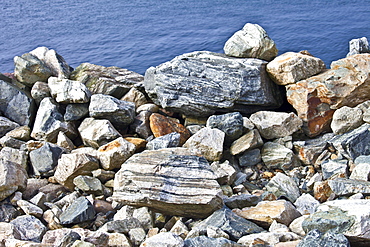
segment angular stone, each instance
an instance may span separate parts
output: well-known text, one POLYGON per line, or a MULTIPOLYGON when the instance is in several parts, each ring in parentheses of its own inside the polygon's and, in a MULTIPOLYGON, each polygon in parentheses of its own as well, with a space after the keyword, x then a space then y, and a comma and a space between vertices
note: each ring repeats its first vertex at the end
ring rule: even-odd
POLYGON ((293 204, 300 195, 300 192, 298 187, 294 180, 284 174, 279 172, 270 180, 266 186, 266 189, 271 192, 277 197, 283 196, 289 200, 290 200, 293 204))
POLYGON ((0 171, 2 171, 0 178, 0 201, 4 200, 6 198, 18 190, 22 190, 26 188, 27 182, 27 173, 25 169, 22 165, 15 162, 9 160, 4 157, 0 157, 0 171))
POLYGON ((129 236, 130 241, 134 246, 138 246, 144 241, 146 237, 146 233, 144 229, 142 228, 133 228, 135 229, 131 229, 128 234, 129 236))
POLYGON ((109 238, 108 234, 103 232, 95 231, 91 231, 86 229, 78 228, 68 229, 70 228, 62 228, 60 229, 50 230, 46 232, 42 241, 42 244, 49 246, 63 246, 67 245, 68 246, 73 244, 77 240, 84 239, 97 246, 107 246, 109 238))
POLYGON ((17 56, 14 57, 14 63, 15 67, 14 74, 18 81, 22 83, 27 86, 31 87, 35 82, 40 81, 46 82, 48 78, 52 75, 50 68, 48 68, 44 62, 40 60, 37 56, 29 53, 24 53, 21 57, 17 56))
POLYGON ((309 194, 302 194, 295 202, 294 204, 298 211, 303 215, 311 214, 314 213, 315 209, 315 207, 319 205, 321 203, 314 198, 314 197, 309 194))
POLYGON ((346 57, 351 56, 357 54, 366 53, 370 53, 369 45, 368 41, 366 37, 361 37, 363 38, 354 39, 350 40, 349 43, 349 52, 346 57))
POLYGON ((368 194, 370 194, 370 182, 366 181, 362 181, 343 178, 339 178, 332 180, 328 180, 328 184, 331 190, 338 196, 348 196, 359 193, 368 194))
POLYGON ((308 215, 301 215, 303 216, 299 217, 292 221, 290 225, 289 224, 289 229, 293 232, 301 236, 305 236, 306 235, 305 231, 304 231, 302 226, 302 222, 310 216, 308 215))
POLYGON ((0 138, 0 145, 3 147, 8 147, 18 149, 20 149, 23 144, 25 144, 25 142, 8 136, 2 136, 4 137, 0 138))
POLYGON ((198 236, 200 237, 190 238, 184 241, 184 247, 203 246, 208 246, 227 247, 240 247, 244 246, 233 241, 223 238, 215 238, 204 236, 198 236))
POLYGON ((301 119, 297 117, 297 115, 293 113, 278 112, 266 111, 260 111, 253 114, 249 118, 252 122, 257 128, 262 137, 268 139, 274 139, 283 137, 291 135, 295 132, 299 130, 303 124, 301 119))
POLYGON ((205 217, 222 206, 221 191, 214 174, 210 168, 208 162, 203 157, 195 156, 195 153, 184 148, 170 148, 161 150, 147 151, 134 155, 123 164, 121 170, 115 175, 113 199, 118 202, 128 205, 139 206, 147 206, 163 212, 169 215, 175 215, 193 217, 205 217))
POLYGON ((95 211, 93 205, 84 197, 80 197, 74 201, 60 216, 60 221, 62 225, 76 224, 87 221, 92 220, 95 216, 95 211))
POLYGON ((172 232, 176 234, 182 238, 185 239, 188 233, 189 233, 189 229, 187 227, 181 220, 181 219, 177 221, 176 222, 172 228, 171 228, 169 232, 172 232))
POLYGON ((5 161, 13 162, 19 165, 26 170, 27 170, 28 164, 28 159, 27 152, 23 151, 13 148, 7 147, 5 147, 0 150, 0 159, 4 160, 5 161))
POLYGON ((339 174, 343 174, 346 178, 347 176, 348 165, 347 167, 348 160, 327 160, 322 163, 321 166, 323 178, 325 180, 329 178, 334 175, 339 174))
POLYGON ((218 129, 213 129, 206 127, 200 130, 188 139, 183 146, 190 149, 195 149, 199 151, 207 160, 212 161, 217 161, 221 159, 223 154, 223 148, 225 137, 225 133, 218 129))
POLYGON ((10 224, 11 224, 17 229, 21 236, 21 240, 33 241, 36 242, 41 242, 43 235, 46 233, 47 229, 41 221, 35 217, 30 215, 22 215, 11 221, 10 224))
POLYGON ((2 204, 4 205, 0 205, 0 222, 9 222, 19 216, 20 214, 19 210, 16 209, 16 208, 9 204, 2 204))
POLYGON ((130 125, 130 129, 141 137, 145 139, 146 139, 152 135, 152 132, 150 126, 150 120, 149 120, 152 113, 153 112, 145 111, 140 111, 135 118, 133 123, 130 125))
POLYGON ((346 107, 348 106, 343 106, 335 111, 333 115, 333 118, 331 124, 331 128, 334 133, 334 134, 338 135, 339 134, 343 134, 349 131, 357 128, 361 125, 363 124, 363 113, 361 109, 354 107, 356 108, 346 107))
POLYGON ((101 146, 113 141, 121 136, 121 135, 108 120, 103 119, 85 118, 82 122, 78 128, 81 137, 83 142, 85 146, 90 146, 97 149, 101 146))
POLYGON ((32 87, 31 92, 30 92, 32 97, 37 103, 38 104, 45 98, 47 97, 51 97, 50 89, 47 83, 45 82, 37 81, 32 87))
POLYGON ((116 220, 110 221, 108 222, 99 229, 99 231, 109 232, 113 232, 122 233, 128 234, 130 230, 137 228, 141 228, 142 227, 140 222, 138 219, 131 217, 126 219, 120 220, 116 220))
POLYGON ((127 138, 123 138, 127 141, 135 145, 135 152, 140 152, 144 150, 145 149, 148 142, 145 140, 141 138, 133 137, 125 137, 127 138))
POLYGON ((87 63, 83 63, 76 68, 71 74, 70 79, 80 81, 84 83, 89 89, 93 94, 103 94, 110 95, 117 98, 121 98, 125 94, 135 85, 143 81, 143 76, 137 73, 124 69, 117 67, 106 67, 87 63))
POLYGON ((266 69, 269 75, 275 83, 279 85, 283 85, 292 84, 318 74, 326 69, 324 62, 320 59, 307 54, 291 52, 287 52, 277 57, 269 63, 267 65, 266 69))
POLYGON ((73 179, 80 175, 91 175, 91 172, 99 168, 99 164, 98 160, 91 156, 86 154, 62 154, 61 158, 58 160, 58 164, 55 171, 54 176, 56 181, 65 187, 70 190, 74 189, 73 179))
POLYGON ((75 147, 74 143, 62 132, 59 132, 58 137, 57 135, 57 140, 56 144, 62 148, 67 149, 65 150, 70 151, 74 149, 75 147))
POLYGON ((130 89, 128 93, 127 93, 120 99, 123 101, 133 102, 137 108, 147 103, 148 103, 148 101, 143 93, 134 87, 130 89))
POLYGON ((178 147, 180 142, 181 135, 180 134, 176 132, 171 132, 173 133, 168 134, 155 138, 147 143, 146 148, 148 150, 156 150, 164 148, 178 147))
POLYGON ((108 245, 109 247, 113 246, 128 247, 132 247, 131 243, 126 236, 126 235, 118 233, 110 233, 108 234, 109 236, 108 245))
POLYGON ((338 234, 331 232, 321 233, 319 230, 315 229, 307 233, 307 234, 297 246, 298 247, 349 247, 351 246, 347 238, 342 234, 338 234))
POLYGON ((224 50, 225 54, 229 56, 240 57, 247 57, 258 58, 269 61, 276 57, 278 53, 275 43, 267 34, 265 30, 257 24, 248 23, 244 25, 243 29, 238 31, 225 43, 224 50))
POLYGON ((219 184, 222 185, 226 184, 231 185, 234 181, 236 177, 237 173, 237 172, 233 166, 232 165, 231 166, 229 161, 226 161, 221 163, 217 161, 211 164, 211 168, 214 173, 219 184))
POLYGON ((91 93, 83 83, 76 81, 65 79, 60 79, 56 77, 50 77, 48 80, 48 85, 50 89, 50 92, 53 98, 59 103, 67 104, 72 103, 86 103, 90 101, 91 93))
POLYGON ((127 141, 121 137, 120 137, 115 140, 104 145, 99 147, 97 154, 100 161, 101 166, 106 170, 112 170, 118 168, 120 168, 123 162, 124 162, 135 153, 135 145, 127 141))
POLYGON ((4 222, 0 222, 0 239, 4 240, 5 239, 19 239, 21 238, 21 234, 19 232, 16 227, 9 223, 4 222))
POLYGON ((236 140, 231 144, 230 151, 232 155, 237 155, 249 150, 256 148, 257 148, 263 145, 263 141, 258 131, 258 130, 255 129, 248 132, 238 139, 236 140))
POLYGON ((212 128, 216 128, 224 132, 225 134, 225 141, 228 143, 234 141, 240 137, 243 133, 243 116, 238 112, 232 112, 234 113, 229 113, 221 115, 214 115, 209 117, 206 124, 206 127, 212 128))
POLYGON ((152 212, 150 211, 148 207, 142 207, 138 208, 135 208, 132 213, 132 217, 133 217, 139 220, 143 228, 146 230, 152 229, 154 226, 154 220, 152 212))
POLYGON ((43 215, 43 210, 39 207, 27 201, 23 200, 19 200, 18 199, 17 204, 23 211, 24 212, 28 215, 32 215, 39 218, 43 215))
POLYGON ((370 82, 369 77, 366 72, 370 70, 370 54, 358 54, 331 63, 331 69, 319 75, 311 77, 305 80, 300 81, 295 84, 287 85, 287 100, 296 110, 298 115, 304 122, 306 134, 312 137, 330 129, 330 124, 335 110, 343 106, 353 107, 370 99, 370 96, 366 92, 368 91, 370 82))
POLYGON ((99 179, 89 176, 85 176, 79 175, 73 179, 73 184, 79 189, 86 193, 91 194, 98 195, 102 195, 103 193, 103 186, 100 181, 99 179))
POLYGON ((145 76, 144 84, 146 91, 155 104, 159 105, 168 110, 181 113, 187 116, 207 117, 219 111, 238 111, 246 114, 260 110, 264 110, 277 108, 281 105, 282 101, 280 90, 277 85, 270 80, 265 70, 266 62, 258 59, 241 59, 228 57, 223 54, 202 51, 185 54, 177 57, 170 61, 156 67, 152 67, 147 70, 145 76))
POLYGON ((352 171, 352 172, 349 178, 352 179, 358 180, 369 181, 370 179, 370 156, 360 156, 355 159, 355 165, 356 165, 352 171))
POLYGON ((0 116, 0 137, 6 136, 5 135, 6 133, 10 131, 15 129, 16 128, 20 125, 4 117, 0 116))
POLYGON ((239 165, 242 167, 250 167, 255 165, 262 161, 261 153, 260 149, 259 149, 255 148, 257 149, 252 149, 245 152, 239 157, 239 165))
POLYGON ((150 127, 152 132, 155 137, 159 137, 174 132, 176 132, 180 134, 180 145, 183 145, 190 136, 190 132, 181 124, 175 120, 171 118, 169 118, 157 113, 152 113, 149 119, 150 121, 150 127))
POLYGON ((47 142, 45 142, 43 146, 37 149, 30 152, 29 155, 30 160, 33 168, 34 174, 40 176, 40 175, 48 177, 54 174, 54 170, 57 165, 59 157, 60 158, 63 152, 65 154, 65 150, 57 145, 47 142))
POLYGON ((20 126, 8 132, 6 135, 7 136, 20 140, 25 141, 29 141, 31 137, 30 136, 31 130, 29 126, 20 126))
POLYGON ((255 195, 243 194, 239 194, 241 195, 234 195, 230 197, 224 197, 224 201, 225 205, 231 209, 238 208, 242 209, 243 208, 247 207, 256 206, 260 201, 260 197, 259 197, 255 195))
POLYGON ((68 104, 66 108, 66 111, 64 115, 64 120, 67 121, 74 121, 82 119, 89 116, 89 104, 85 103, 81 103, 83 104, 68 104))
POLYGON ((162 246, 171 247, 182 247, 184 246, 184 242, 182 238, 179 236, 173 233, 169 232, 163 232, 146 239, 140 246, 140 247, 144 247, 148 246, 153 247, 164 247, 162 246))
POLYGON ((289 149, 282 145, 276 143, 270 142, 268 142, 264 144, 264 145, 261 152, 262 159, 266 166, 270 169, 280 169, 284 171, 288 171, 295 167, 299 165, 299 163, 298 159, 291 149, 289 149))
POLYGON ((289 232, 262 232, 264 233, 260 233, 248 235, 241 238, 241 239, 237 242, 243 246, 261 246, 255 243, 264 242, 266 244, 262 246, 277 246, 277 244, 283 242, 287 242, 296 240, 301 238, 299 236, 293 233, 289 232))

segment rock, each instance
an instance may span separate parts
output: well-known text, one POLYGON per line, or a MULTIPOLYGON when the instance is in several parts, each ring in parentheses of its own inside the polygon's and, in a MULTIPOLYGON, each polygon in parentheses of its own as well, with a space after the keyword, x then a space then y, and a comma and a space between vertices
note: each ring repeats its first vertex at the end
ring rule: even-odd
POLYGON ((29 200, 33 197, 38 193, 39 193, 39 189, 47 185, 48 185, 48 183, 47 179, 40 179, 34 178, 30 178, 28 179, 27 180, 27 185, 26 189, 22 192, 22 195, 23 199, 28 200, 29 200))
POLYGON ((353 108, 345 106, 343 106, 335 111, 333 115, 333 118, 331 124, 331 128, 336 135, 341 134, 343 134, 349 131, 357 128, 361 125, 363 124, 362 116, 363 116, 362 110, 358 108, 353 108))
POLYGON ((152 132, 150 126, 150 120, 149 120, 152 113, 148 111, 140 111, 135 118, 133 123, 130 126, 131 130, 136 133, 141 137, 145 139, 149 138, 153 133, 152 132))
POLYGON ((296 246, 299 247, 348 247, 351 245, 350 244, 347 238, 342 234, 338 234, 331 232, 321 233, 319 230, 315 229, 311 231, 304 237, 304 239, 296 246))
POLYGON ((19 232, 16 227, 9 223, 4 222, 0 222, 0 239, 4 240, 5 239, 19 239, 21 238, 21 234, 19 232))
POLYGON ((76 240, 72 245, 71 247, 95 247, 95 245, 91 243, 86 242, 84 241, 76 240))
POLYGON ((47 142, 45 142, 43 146, 37 149, 30 152, 29 155, 30 160, 33 168, 34 174, 40 176, 40 175, 45 176, 51 176, 54 174, 54 170, 57 165, 58 160, 65 151, 65 150, 57 145, 47 142))
POLYGON ((19 165, 26 170, 27 170, 28 162, 27 164, 28 160, 27 154, 25 151, 21 151, 17 149, 8 147, 5 147, 0 150, 0 159, 2 159, 5 161, 13 162, 19 165))
POLYGON ((301 216, 301 215, 293 205, 291 202, 283 200, 279 200, 275 201, 261 201, 254 207, 245 208, 241 210, 239 209, 232 210, 238 215, 248 220, 250 220, 263 227, 269 227, 274 220, 287 226, 295 219, 301 216))
POLYGON ((14 219, 20 215, 20 213, 16 208, 9 204, 2 204, 4 205, 0 205, 0 222, 9 222, 14 219))
POLYGON ((226 161, 221 163, 218 161, 216 161, 211 164, 211 168, 214 173, 219 184, 222 185, 226 184, 231 185, 234 181, 236 177, 237 173, 237 172, 233 166, 232 165, 231 166, 229 161, 226 161))
POLYGON ((51 69, 47 67, 45 63, 36 56, 30 53, 24 53, 21 57, 17 56, 14 57, 14 66, 15 64, 14 74, 17 80, 27 86, 31 87, 35 82, 40 81, 46 82, 48 78, 52 75, 51 69))
POLYGON ((233 155, 237 155, 249 150, 256 148, 257 148, 263 145, 263 141, 258 131, 254 129, 248 132, 238 139, 234 141, 231 145, 230 149, 230 153, 233 155))
POLYGON ((300 129, 302 125, 302 120, 298 118, 296 114, 292 113, 278 112, 264 111, 260 111, 253 114, 249 118, 252 122, 257 128, 262 137, 266 139, 274 139, 283 137, 291 135, 300 129))
POLYGON ((293 232, 301 236, 305 236, 306 234, 302 226, 302 222, 310 216, 308 215, 301 215, 303 216, 299 217, 292 221, 290 225, 289 224, 289 229, 293 232))
POLYGON ((309 194, 302 194, 295 202, 294 204, 298 211, 303 215, 311 214, 314 213, 315 209, 315 207, 319 205, 321 203, 314 198, 314 197, 309 194))
POLYGON ((121 220, 117 220, 109 221, 99 229, 99 231, 108 232, 114 232, 128 234, 130 230, 142 227, 140 222, 138 219, 131 217, 126 219, 121 220))
POLYGON ((58 164, 55 171, 54 176, 56 181, 65 187, 70 190, 74 189, 73 179, 80 175, 91 175, 91 172, 99 168, 99 164, 98 160, 91 156, 86 154, 62 154, 61 158, 58 160, 58 164))
POLYGON ((70 151, 74 149, 75 147, 74 143, 62 132, 59 132, 58 137, 57 135, 57 140, 56 144, 62 148, 63 148, 68 151, 70 151))
POLYGON ((219 228, 212 226, 207 226, 207 231, 206 233, 208 237, 213 238, 222 238, 229 239, 229 235, 219 228))
POLYGON ((129 92, 124 95, 121 99, 123 101, 133 102, 137 108, 147 103, 148 103, 148 99, 147 101, 145 94, 140 91, 134 87, 130 89, 129 92))
POLYGON ((152 132, 155 137, 159 137, 174 132, 176 132, 180 134, 180 146, 182 146, 190 136, 190 132, 181 124, 171 118, 169 118, 157 113, 152 113, 149 119, 150 121, 150 127, 152 132))
POLYGON ((242 209, 243 208, 247 207, 256 206, 260 201, 260 197, 259 197, 255 195, 242 194, 238 195, 234 195, 230 197, 224 197, 224 201, 225 205, 231 209, 238 208, 242 209))
POLYGON ((328 179, 334 175, 339 174, 341 174, 347 177, 347 171, 348 167, 347 165, 348 161, 346 160, 326 160, 328 161, 324 161, 321 165, 323 178, 324 180, 328 179))
POLYGON ((93 170, 92 173, 93 177, 94 177, 98 178, 102 183, 108 182, 107 181, 114 178, 115 174, 115 172, 113 171, 107 171, 103 169, 96 169, 98 170, 93 170))
POLYGON ((262 232, 264 233, 260 233, 248 235, 241 238, 238 242, 238 244, 240 244, 243 246, 261 246, 255 243, 257 242, 257 243, 262 240, 264 242, 268 244, 262 246, 275 246, 280 242, 284 242, 293 241, 299 239, 300 239, 300 237, 294 233, 288 232, 282 233, 284 232, 262 232))
POLYGON ((32 126, 36 113, 36 107, 35 102, 29 93, 25 91, 20 89, 13 84, 10 78, 6 78, 4 75, 5 78, 1 77, 0 82, 0 86, 2 89, 0 92, 0 112, 4 116, 20 125, 25 125, 32 126))
POLYGON ((200 237, 190 238, 184 241, 184 247, 191 247, 196 246, 203 247, 207 246, 222 247, 241 247, 242 245, 236 243, 236 242, 223 238, 215 238, 203 236, 198 236, 200 237))
POLYGON ((5 135, 6 133, 10 131, 15 129, 16 128, 20 125, 4 117, 0 116, 0 137, 6 136, 5 135))
POLYGON ((149 103, 145 103, 147 104, 142 105, 138 107, 137 107, 136 111, 138 114, 143 111, 148 111, 152 113, 158 113, 159 109, 159 106, 155 105, 157 104, 149 103))
POLYGON ((127 138, 123 138, 127 141, 135 145, 135 152, 139 152, 143 151, 146 147, 148 142, 145 140, 141 138, 133 137, 125 137, 127 138))
POLYGON ((262 159, 266 166, 270 169, 280 169, 284 171, 288 171, 295 167, 299 165, 299 161, 298 159, 291 149, 289 149, 282 145, 276 143, 270 142, 266 142, 263 147, 261 153, 262 159))
POLYGON ((40 243, 44 234, 46 233, 47 229, 40 220, 33 216, 29 215, 21 215, 23 216, 19 216, 15 219, 10 222, 18 231, 22 237, 19 239, 23 240, 32 241, 40 243))
POLYGON ((189 230, 185 224, 180 220, 178 220, 170 230, 169 232, 172 232, 176 234, 182 238, 185 239, 187 235, 189 232, 189 230))
POLYGON ((183 146, 190 149, 195 149, 199 151, 207 160, 212 161, 217 161, 221 159, 223 154, 223 146, 225 138, 225 133, 218 129, 212 129, 208 127, 203 128, 188 139, 183 146))
POLYGON ((184 246, 184 242, 182 238, 179 236, 173 233, 169 232, 163 232, 146 239, 140 246, 140 247, 144 247, 148 246, 153 247, 182 247, 184 246))
POLYGON ((89 176, 85 176, 79 175, 73 179, 73 184, 79 189, 86 193, 91 194, 98 195, 102 195, 103 193, 103 186, 100 181, 99 179, 89 176))
POLYGON ((356 165, 352 171, 352 172, 349 178, 352 179, 358 180, 369 181, 370 179, 370 161, 369 156, 360 156, 355 159, 355 165, 356 165))
POLYGON ((64 115, 64 120, 67 121, 74 121, 82 119, 89 116, 89 104, 85 103, 80 103, 82 104, 68 104, 66 108, 66 111, 64 115))
POLYGON ((121 136, 121 135, 108 120, 103 119, 85 118, 82 122, 78 128, 80 134, 83 142, 85 146, 90 146, 97 149, 101 146, 113 141, 121 136))
POLYGON ((332 62, 330 70, 320 74, 287 86, 287 100, 296 110, 299 117, 303 120, 306 134, 312 137, 330 129, 330 124, 335 110, 343 106, 353 107, 369 99, 369 95, 366 92, 369 85, 369 77, 366 73, 369 69, 370 54, 359 54, 336 61, 332 62))
POLYGON ((18 190, 22 190, 26 188, 27 182, 27 173, 25 169, 22 165, 12 161, 0 156, 0 169, 2 173, 0 177, 0 201, 4 200, 6 198, 18 190))
POLYGON ((89 111, 90 117, 101 119, 101 118, 109 120, 115 127, 119 129, 123 129, 134 121, 135 113, 135 105, 131 102, 124 101, 116 99, 112 96, 100 94, 95 94, 91 96, 91 101, 89 107, 89 111))
POLYGON ((133 228, 135 229, 131 229, 128 234, 129 235, 130 241, 134 246, 138 246, 144 241, 146 237, 146 233, 145 233, 144 229, 140 228, 133 228))
POLYGON ((48 246, 68 246, 73 244, 77 240, 83 239, 97 246, 107 246, 108 241, 109 237, 107 233, 101 232, 95 231, 97 232, 90 231, 86 229, 78 228, 71 229, 65 228, 50 230, 46 232, 41 243, 48 246))
POLYGON ((277 57, 269 63, 267 65, 266 69, 269 75, 273 81, 279 85, 293 84, 297 82, 318 74, 326 69, 324 62, 320 59, 306 54, 291 52, 287 52, 277 57))
POLYGON ((359 193, 368 194, 370 193, 370 182, 366 181, 362 181, 343 178, 339 178, 332 180, 328 180, 328 184, 332 192, 333 192, 338 196, 348 196, 359 193))
POLYGON ((180 142, 181 135, 180 134, 176 132, 172 132, 172 133, 161 136, 154 139, 146 144, 146 149, 149 150, 156 150, 165 148, 178 147, 180 142))
POLYGON ((74 201, 60 216, 60 220, 61 224, 65 225, 82 223, 83 222, 92 220, 95 216, 95 211, 93 205, 84 197, 80 197, 74 201))
POLYGON ((175 112, 181 113, 187 116, 207 117, 219 111, 237 111, 248 114, 260 110, 264 110, 277 108, 282 104, 282 99, 280 91, 277 85, 270 80, 265 70, 266 62, 258 59, 241 59, 224 56, 226 55, 204 51, 185 54, 177 57, 170 61, 155 67, 149 68, 146 72, 144 82, 145 89, 149 96, 155 104, 160 105, 165 109, 175 112))
POLYGON ((76 131, 71 123, 65 122, 62 114, 59 109, 59 105, 51 98, 44 98, 41 102, 36 116, 35 123, 33 129, 31 133, 31 137, 35 138, 37 140, 41 140, 55 143, 59 132, 64 132, 69 138, 74 139, 77 135, 76 131))
POLYGON ((239 165, 242 167, 250 167, 255 165, 261 162, 262 160, 261 152, 260 149, 255 148, 257 149, 252 149, 245 152, 239 157, 239 165))
POLYGON ((370 53, 370 51, 368 41, 366 37, 361 37, 363 38, 354 39, 350 40, 349 43, 349 52, 346 57, 351 56, 357 54, 366 53, 370 53))
POLYGON ((76 68, 71 74, 70 79, 80 81, 84 83, 89 89, 93 94, 103 94, 110 95, 117 98, 121 98, 125 94, 135 85, 143 81, 143 76, 137 73, 124 69, 116 67, 106 67, 87 63, 83 63, 76 68))
POLYGON ((212 128, 216 128, 224 132, 225 134, 225 141, 226 143, 230 143, 234 141, 240 137, 243 133, 243 116, 238 112, 232 112, 234 113, 229 113, 221 115, 214 115, 209 117, 206 124, 206 127, 212 128))
POLYGON ((29 141, 31 137, 30 136, 31 130, 29 126, 20 126, 6 133, 6 136, 14 138, 20 140, 25 141, 29 141))
POLYGON ((275 43, 267 34, 265 30, 257 24, 248 23, 244 25, 243 29, 238 31, 225 43, 224 50, 225 54, 229 56, 238 57, 247 57, 258 58, 269 61, 276 57, 278 53, 275 43))
POLYGON ((100 161, 100 163, 103 169, 108 170, 112 170, 118 168, 120 168, 123 162, 124 162, 135 153, 135 145, 127 141, 121 137, 120 137, 115 140, 104 145, 99 147, 97 154, 100 161))
POLYGON ((130 241, 128 239, 124 234, 116 233, 109 233, 108 236, 109 234, 108 246, 111 247, 117 246, 124 247, 130 247, 132 246, 130 241))
POLYGON ((174 215, 192 217, 206 217, 222 206, 221 191, 214 174, 210 168, 208 162, 203 157, 195 156, 195 152, 182 148, 170 148, 161 150, 147 151, 134 155, 123 164, 121 170, 115 175, 113 199, 118 202, 128 205, 139 206, 147 206, 160 212, 164 212, 169 215, 174 215))
POLYGON ((268 183, 266 186, 267 191, 268 191, 272 192, 276 197, 278 197, 282 196, 290 200, 293 204, 300 195, 300 192, 298 187, 294 180, 291 178, 282 173, 277 173, 268 183))
POLYGON ((36 102, 38 105, 44 98, 48 97, 51 97, 50 89, 48 85, 48 83, 39 81, 38 81, 33 84, 33 85, 30 92, 32 97, 36 102))
POLYGON ((72 103, 87 103, 90 101, 91 93, 83 83, 76 81, 65 79, 60 79, 56 77, 50 77, 48 80, 48 85, 50 89, 50 92, 53 98, 59 103, 67 104, 72 103))
POLYGON ((3 147, 8 147, 18 149, 20 149, 23 144, 25 144, 25 142, 8 136, 3 136, 5 137, 0 138, 0 145, 3 147))
POLYGON ((41 218, 43 214, 43 210, 39 207, 27 201, 23 200, 19 200, 18 199, 17 204, 23 211, 24 212, 28 215, 32 215, 36 217, 41 218))
POLYGON ((144 230, 148 230, 153 228, 154 226, 154 221, 152 213, 149 209, 148 207, 142 207, 138 208, 135 208, 132 212, 132 217, 133 217, 139 220, 144 230))

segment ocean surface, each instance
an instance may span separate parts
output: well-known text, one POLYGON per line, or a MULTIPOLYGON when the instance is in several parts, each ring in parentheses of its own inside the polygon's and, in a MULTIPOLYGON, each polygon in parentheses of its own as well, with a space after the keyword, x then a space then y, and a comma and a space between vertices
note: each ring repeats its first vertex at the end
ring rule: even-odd
POLYGON ((353 0, 349 1, 335 0, 300 0, 292 1, 282 0, 278 1, 264 0, 134 0, 0 0, 0 72, 10 72, 14 70, 13 57, 30 51, 39 46, 45 46, 58 52, 73 68, 84 62, 107 66, 117 66, 143 74, 148 67, 158 65, 184 53, 201 50, 205 50, 223 53, 224 42, 248 22, 260 24, 275 42, 280 54, 289 51, 307 50, 313 55, 322 59, 329 66, 332 61, 345 57, 348 51, 348 42, 354 38, 367 37, 370 41, 370 0, 353 0))

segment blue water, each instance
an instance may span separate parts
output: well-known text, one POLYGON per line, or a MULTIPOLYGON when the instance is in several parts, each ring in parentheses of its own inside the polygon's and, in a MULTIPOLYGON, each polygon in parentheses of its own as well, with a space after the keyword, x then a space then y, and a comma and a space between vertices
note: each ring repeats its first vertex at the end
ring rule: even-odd
POLYGON ((307 50, 324 61, 328 65, 333 61, 345 57, 348 51, 348 40, 365 36, 370 40, 370 0, 343 1, 339 0, 301 0, 291 1, 283 0, 277 1, 249 0, 146 0, 89 0, 0 0, 0 72, 10 72, 14 70, 13 57, 30 51, 39 46, 46 46, 57 51, 71 66, 75 67, 84 62, 107 66, 117 66, 144 74, 148 67, 158 65, 181 54, 198 50, 207 50, 215 52, 223 52, 223 45, 230 36, 248 22, 260 24, 275 42, 280 54, 289 51, 307 50))

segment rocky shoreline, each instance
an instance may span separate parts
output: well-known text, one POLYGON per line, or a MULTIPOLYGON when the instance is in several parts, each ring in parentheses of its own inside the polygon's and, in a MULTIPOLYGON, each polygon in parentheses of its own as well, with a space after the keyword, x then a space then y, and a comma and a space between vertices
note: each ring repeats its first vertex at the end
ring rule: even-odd
POLYGON ((370 239, 370 49, 366 38, 352 40, 347 57, 332 63, 328 70, 323 62, 306 51, 285 53, 279 56, 275 43, 259 25, 248 23, 225 43, 224 54, 200 51, 181 55, 156 67, 149 68, 144 76, 118 67, 106 67, 85 63, 73 69, 56 51, 41 47, 14 59, 15 73, 0 74, 0 185, 0 246, 56 246, 60 247, 95 246, 165 246, 169 247, 196 246, 266 246, 369 246, 370 239))

